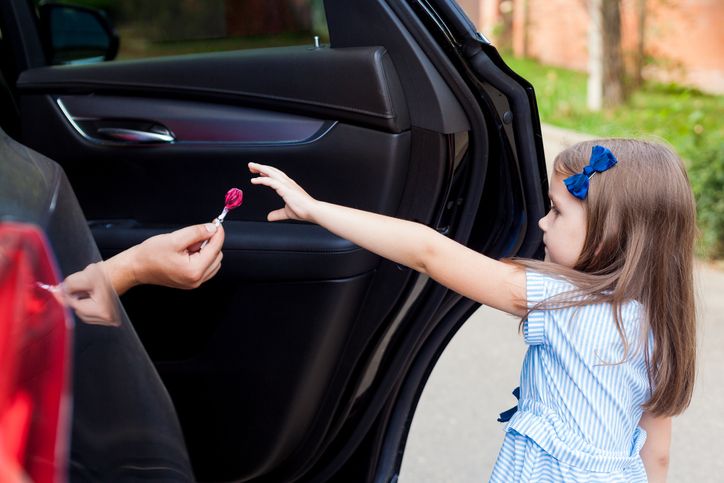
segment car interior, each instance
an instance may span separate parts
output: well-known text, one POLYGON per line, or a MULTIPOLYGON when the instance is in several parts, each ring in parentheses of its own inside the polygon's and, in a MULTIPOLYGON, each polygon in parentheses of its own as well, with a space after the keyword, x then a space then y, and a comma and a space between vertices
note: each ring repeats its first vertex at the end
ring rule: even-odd
MULTIPOLYGON (((418 353, 429 343, 425 364, 432 364, 455 329, 476 306, 405 267, 386 261, 315 225, 294 222, 268 223, 265 215, 280 206, 275 193, 250 184, 247 162, 270 164, 286 172, 316 198, 423 223, 490 256, 536 255, 541 241, 530 227, 545 209, 545 176, 534 99, 515 75, 500 68, 482 49, 467 59, 467 72, 441 41, 446 35, 422 5, 443 13, 463 31, 469 22, 445 2, 434 2, 324 1, 331 44, 285 47, 70 65, 50 65, 33 12, 14 0, 0 9, 3 16, 1 125, 13 137, 58 162, 67 174, 104 259, 151 236, 212 219, 218 212, 227 189, 239 186, 245 193, 245 203, 226 218, 223 266, 217 277, 191 292, 150 286, 133 288, 121 300, 174 403, 196 477, 201 481, 328 481, 358 481, 360 464, 374 472, 395 402, 418 353), (446 332, 429 338, 444 319, 446 332)), ((421 388, 413 385, 405 407, 411 411, 421 388)), ((404 447, 403 423, 397 434, 404 447)), ((424 384, 424 369, 415 380, 424 384)))

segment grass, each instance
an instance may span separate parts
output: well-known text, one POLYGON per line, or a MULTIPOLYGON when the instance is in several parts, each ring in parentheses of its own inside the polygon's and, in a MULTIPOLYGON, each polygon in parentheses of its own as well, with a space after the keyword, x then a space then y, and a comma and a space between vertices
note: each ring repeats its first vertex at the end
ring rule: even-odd
POLYGON ((714 149, 724 143, 724 96, 708 95, 695 89, 672 85, 648 83, 633 94, 627 103, 616 108, 595 112, 588 111, 586 104, 587 74, 575 71, 543 65, 532 60, 509 57, 504 58, 512 69, 525 78, 534 86, 542 122, 598 136, 641 137, 659 137, 672 144, 682 157, 690 160, 696 158, 699 152, 714 149))

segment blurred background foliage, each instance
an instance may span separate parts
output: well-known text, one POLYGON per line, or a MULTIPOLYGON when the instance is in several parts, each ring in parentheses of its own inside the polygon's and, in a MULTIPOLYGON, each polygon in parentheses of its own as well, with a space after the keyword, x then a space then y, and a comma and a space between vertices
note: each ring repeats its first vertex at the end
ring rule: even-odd
POLYGON ((599 111, 590 111, 586 105, 587 74, 581 72, 543 65, 533 60, 504 55, 506 63, 534 86, 540 115, 542 122, 602 137, 635 137, 658 138, 672 145, 687 163, 691 185, 696 197, 699 228, 701 232, 699 250, 700 255, 709 258, 724 258, 724 123, 724 96, 703 93, 693 88, 671 84, 644 82, 641 87, 633 91, 626 102, 616 107, 599 111))

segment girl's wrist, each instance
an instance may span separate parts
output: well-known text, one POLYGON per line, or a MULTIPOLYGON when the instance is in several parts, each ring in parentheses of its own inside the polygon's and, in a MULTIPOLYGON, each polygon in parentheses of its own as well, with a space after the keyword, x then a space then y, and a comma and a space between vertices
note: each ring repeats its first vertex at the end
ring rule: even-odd
POLYGON ((304 216, 304 221, 313 222, 311 223, 319 224, 319 216, 320 212, 324 209, 324 205, 327 205, 327 203, 314 199, 312 201, 305 217, 304 216))

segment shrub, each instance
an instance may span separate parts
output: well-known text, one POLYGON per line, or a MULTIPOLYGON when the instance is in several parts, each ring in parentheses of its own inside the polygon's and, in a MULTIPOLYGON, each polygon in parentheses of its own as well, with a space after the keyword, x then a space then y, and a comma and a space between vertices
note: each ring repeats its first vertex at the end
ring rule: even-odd
POLYGON ((698 225, 701 233, 699 247, 700 254, 710 258, 724 258, 724 143, 704 150, 691 161, 688 169, 690 180, 697 204, 697 211, 698 225))

